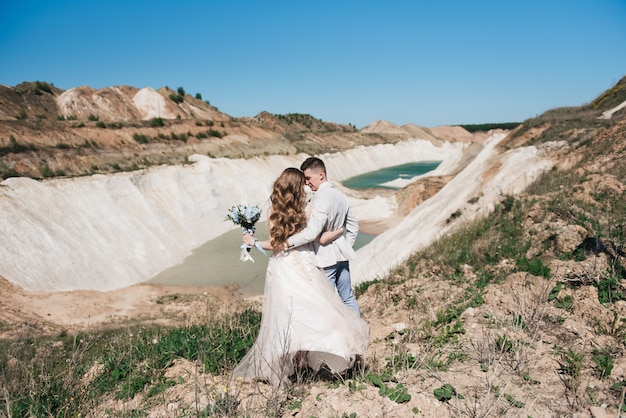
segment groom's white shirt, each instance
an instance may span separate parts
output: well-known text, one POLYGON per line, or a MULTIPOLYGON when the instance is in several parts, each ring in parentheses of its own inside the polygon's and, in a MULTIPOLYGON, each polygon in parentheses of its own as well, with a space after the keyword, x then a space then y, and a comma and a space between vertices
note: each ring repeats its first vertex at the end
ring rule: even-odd
POLYGON ((316 265, 321 268, 331 266, 339 262, 353 259, 356 255, 353 247, 359 231, 358 221, 350 209, 347 198, 343 193, 335 188, 329 181, 324 181, 314 194, 310 203, 310 212, 305 229, 289 238, 288 243, 291 248, 312 242, 316 258, 316 265), (322 232, 336 230, 343 226, 346 233, 329 244, 321 245, 317 239, 322 232))

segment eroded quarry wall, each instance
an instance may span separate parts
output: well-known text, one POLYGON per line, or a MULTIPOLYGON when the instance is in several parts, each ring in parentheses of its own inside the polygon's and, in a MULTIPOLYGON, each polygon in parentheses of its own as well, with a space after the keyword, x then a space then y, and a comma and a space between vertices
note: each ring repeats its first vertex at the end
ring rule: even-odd
MULTIPOLYGON (((258 157, 250 159, 217 159, 196 155, 190 158, 192 165, 154 167, 146 170, 105 175, 38 181, 26 178, 10 178, 0 183, 0 275, 24 289, 57 291, 83 289, 110 290, 124 287, 147 280, 162 270, 179 262, 196 247, 236 226, 224 220, 228 208, 235 204, 260 204, 264 209, 273 181, 283 169, 290 166, 298 167, 307 155, 258 157)), ((464 144, 447 142, 435 147, 430 141, 417 139, 400 143, 356 148, 340 153, 323 155, 331 180, 338 182, 350 177, 386 167, 416 161, 443 160, 437 172, 445 175, 462 157, 464 144)), ((361 220, 374 214, 376 210, 366 202, 353 202, 361 220)))

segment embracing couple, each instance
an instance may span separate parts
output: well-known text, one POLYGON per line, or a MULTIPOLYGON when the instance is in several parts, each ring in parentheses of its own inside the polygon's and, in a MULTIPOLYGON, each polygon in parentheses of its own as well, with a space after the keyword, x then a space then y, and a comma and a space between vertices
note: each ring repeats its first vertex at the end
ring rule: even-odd
POLYGON ((268 262, 265 284, 262 320, 259 334, 253 346, 234 370, 233 376, 265 380, 276 386, 284 386, 297 369, 308 368, 318 372, 323 367, 336 374, 349 370, 364 355, 369 337, 369 326, 360 318, 360 311, 352 289, 349 267, 349 260, 355 257, 353 246, 358 234, 358 223, 351 210, 346 196, 328 181, 324 161, 312 156, 303 162, 300 169, 286 168, 273 184, 268 213, 269 240, 259 242, 253 235, 245 234, 242 241, 252 246, 257 242, 265 249, 274 251, 268 262), (308 205, 305 185, 309 186, 315 194, 308 205))

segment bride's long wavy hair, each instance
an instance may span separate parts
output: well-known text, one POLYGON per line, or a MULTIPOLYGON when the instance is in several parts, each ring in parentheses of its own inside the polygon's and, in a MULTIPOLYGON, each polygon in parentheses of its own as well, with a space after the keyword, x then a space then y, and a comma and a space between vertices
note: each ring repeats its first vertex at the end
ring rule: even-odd
POLYGON ((291 167, 284 170, 274 183, 272 192, 270 196, 271 210, 269 217, 270 229, 269 228, 270 241, 272 248, 275 252, 285 249, 288 237, 302 230, 306 225, 307 219, 305 209, 306 204, 305 181, 304 175, 300 170, 291 167))

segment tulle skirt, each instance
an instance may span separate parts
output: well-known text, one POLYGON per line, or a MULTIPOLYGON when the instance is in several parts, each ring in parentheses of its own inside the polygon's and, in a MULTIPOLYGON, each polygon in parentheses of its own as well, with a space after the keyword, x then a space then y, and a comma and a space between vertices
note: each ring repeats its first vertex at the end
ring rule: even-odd
POLYGON ((253 346, 233 371, 233 376, 267 381, 276 386, 281 386, 288 382, 291 375, 295 372, 294 359, 303 355, 308 367, 316 371, 325 366, 330 372, 341 373, 352 367, 357 356, 364 356, 369 338, 369 327, 356 311, 347 307, 321 271, 314 264, 312 252, 306 247, 299 247, 294 249, 273 254, 269 260, 265 282, 263 311, 259 334, 253 346))

